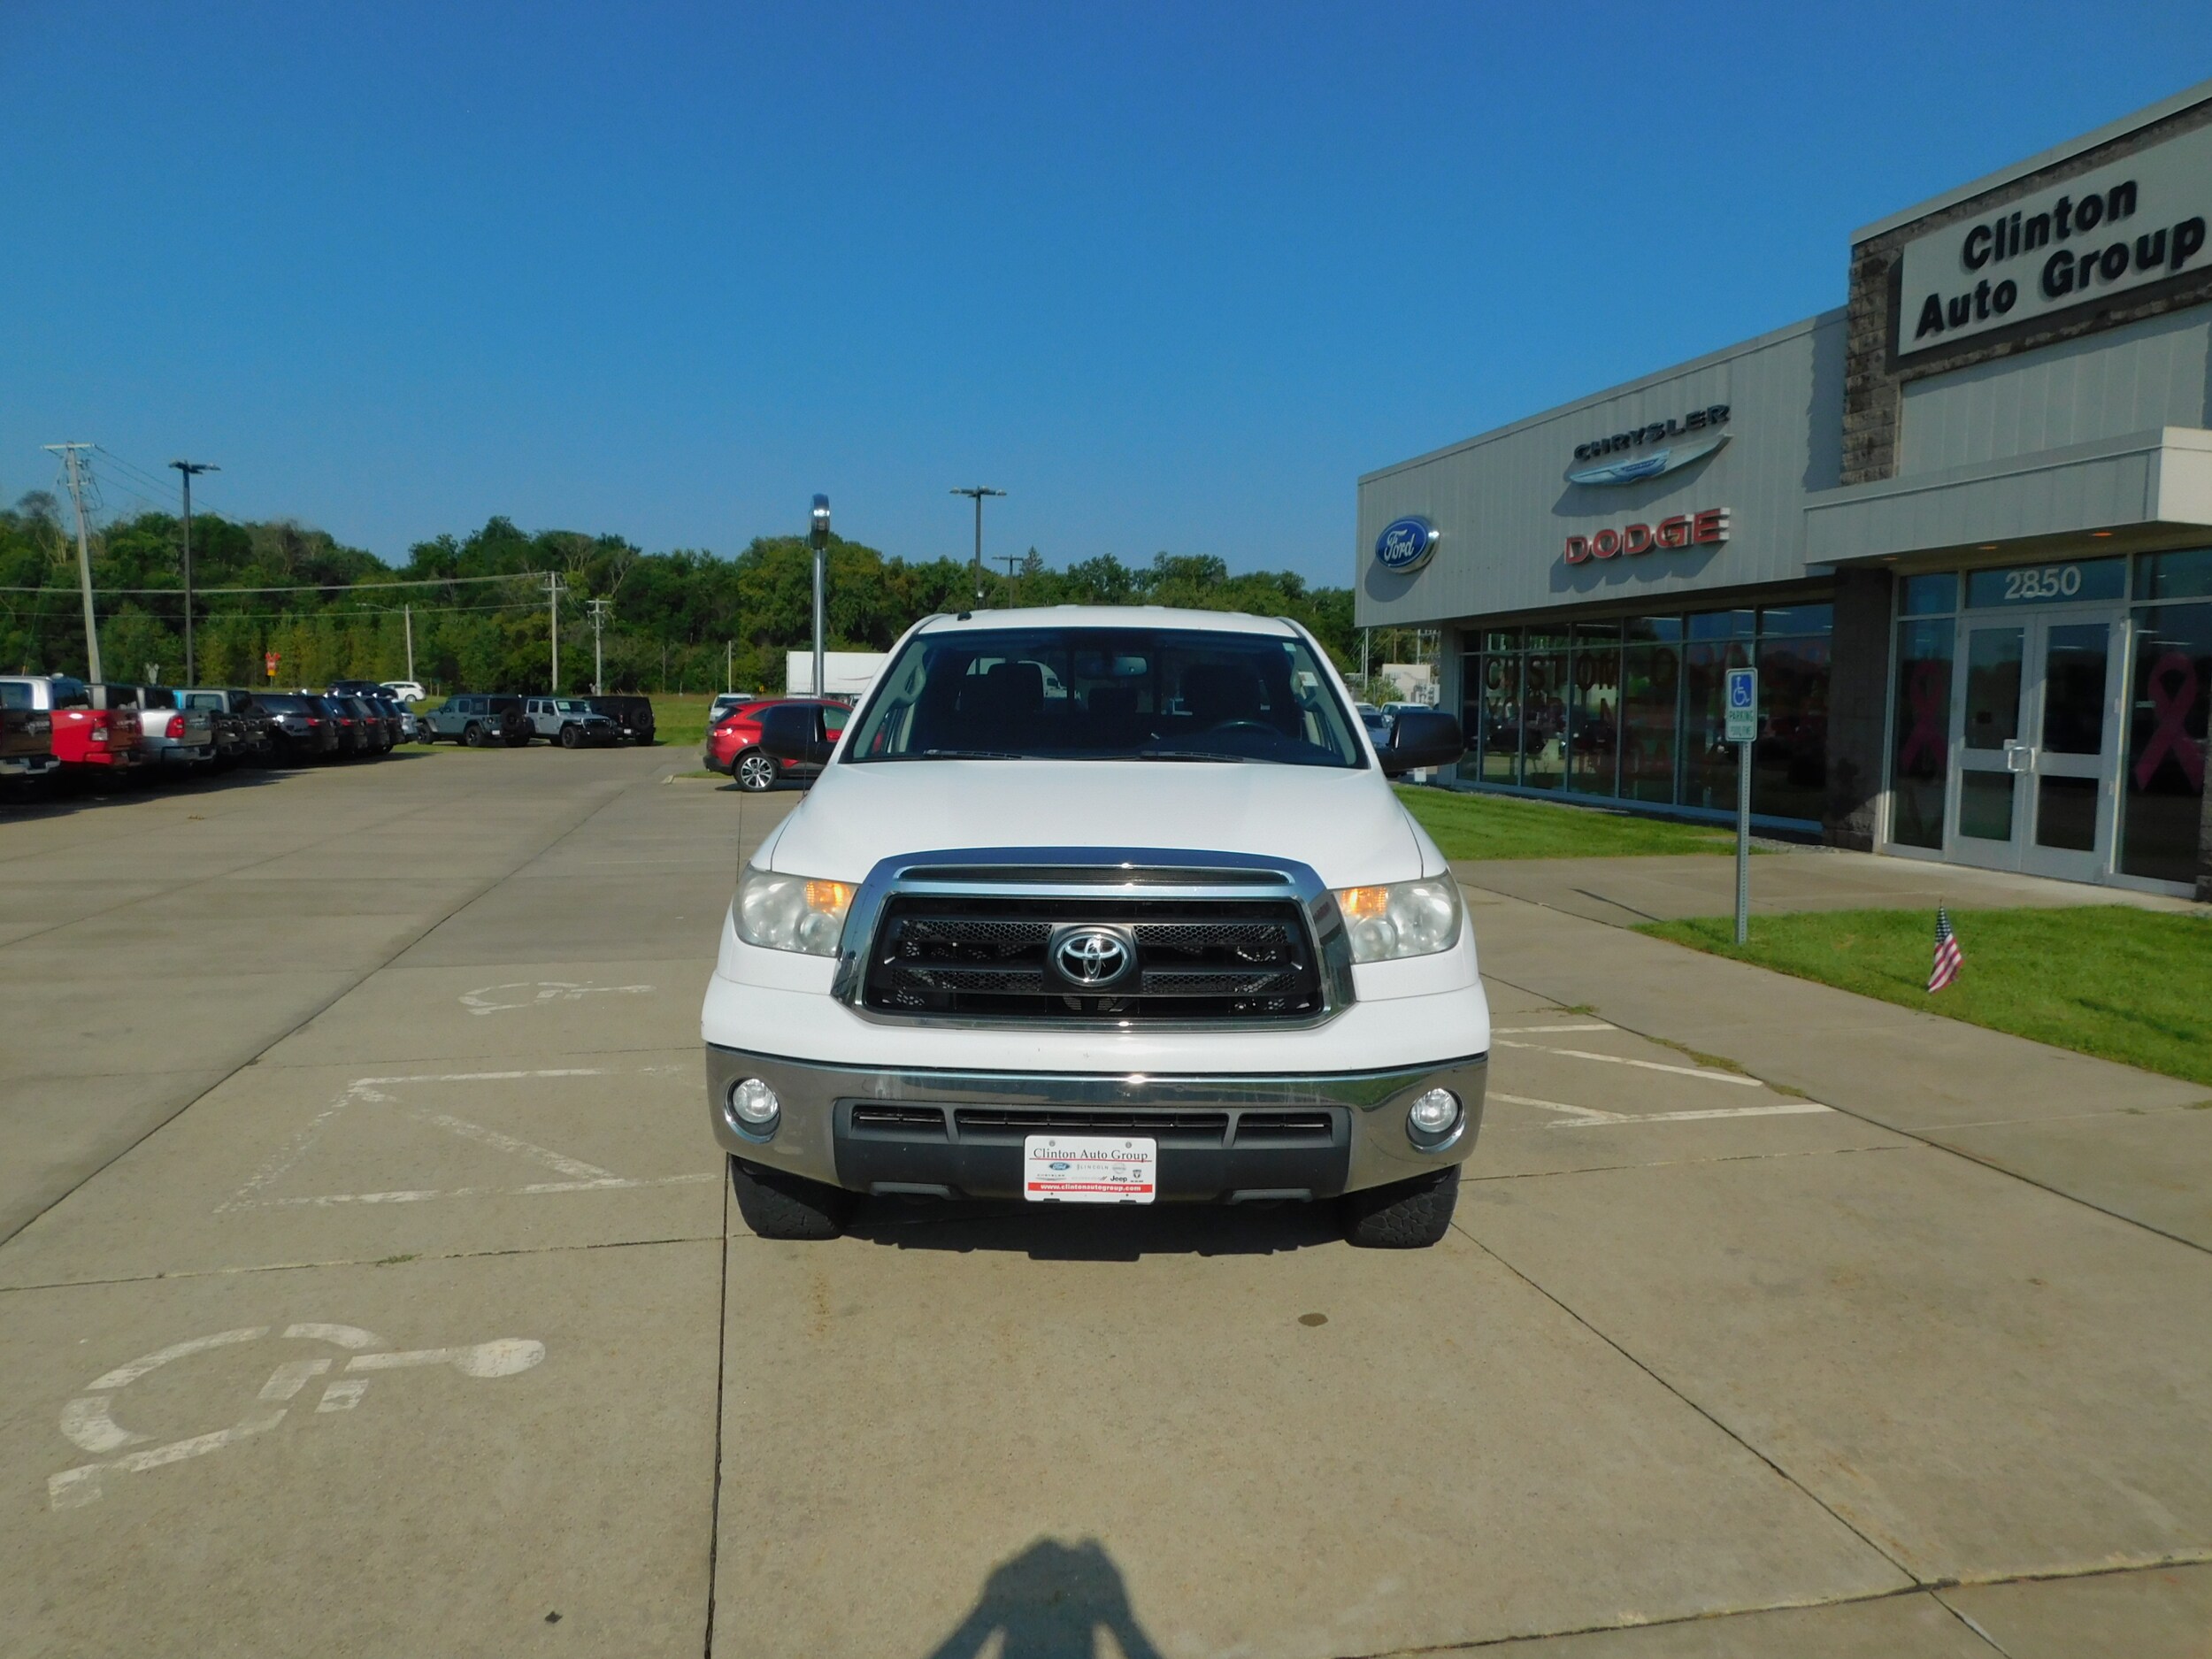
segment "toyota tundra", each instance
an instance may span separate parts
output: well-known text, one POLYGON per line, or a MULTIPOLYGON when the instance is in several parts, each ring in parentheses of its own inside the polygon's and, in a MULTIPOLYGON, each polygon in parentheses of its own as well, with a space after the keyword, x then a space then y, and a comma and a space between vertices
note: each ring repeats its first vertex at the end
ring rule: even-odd
POLYGON ((908 631, 859 711, 833 737, 817 704, 789 703, 761 710, 763 750, 821 772, 741 872, 702 1011, 710 1119, 747 1225, 772 1239, 834 1237, 863 1194, 1141 1206, 1161 1201, 1334 1202, 1355 1244, 1421 1247, 1442 1238, 1481 1120, 1490 1025, 1471 929, 1449 867, 1386 780, 1459 758, 1457 721, 1426 709, 1401 713, 1379 747, 1323 649, 1295 622, 1159 608, 1061 608, 931 618, 908 631))

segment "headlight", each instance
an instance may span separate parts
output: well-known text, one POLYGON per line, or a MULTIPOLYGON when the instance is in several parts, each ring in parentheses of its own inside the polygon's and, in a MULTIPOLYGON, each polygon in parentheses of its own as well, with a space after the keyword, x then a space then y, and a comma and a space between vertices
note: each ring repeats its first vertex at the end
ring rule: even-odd
POLYGON ((1376 887, 1335 889, 1334 895, 1348 929, 1355 962, 1363 964, 1422 956, 1448 950, 1456 944, 1462 919, 1462 903, 1455 880, 1448 876, 1376 887))
POLYGON ((761 948, 829 956, 837 956, 845 916, 856 890, 852 884, 766 872, 749 865, 741 874, 734 910, 738 935, 746 942, 761 948))

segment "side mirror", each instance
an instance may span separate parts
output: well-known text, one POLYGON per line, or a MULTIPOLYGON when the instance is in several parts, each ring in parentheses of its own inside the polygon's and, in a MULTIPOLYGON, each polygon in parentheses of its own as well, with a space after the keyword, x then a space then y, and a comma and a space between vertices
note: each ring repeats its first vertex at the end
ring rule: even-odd
POLYGON ((1465 750, 1464 736, 1456 718, 1446 713, 1421 711, 1401 714, 1393 724, 1390 744, 1378 749, 1378 757, 1386 777, 1396 777, 1411 771, 1450 764, 1459 761, 1465 750))
POLYGON ((759 718, 762 735, 759 746, 763 752, 778 760, 815 764, 826 764, 836 744, 826 733, 822 709, 815 704, 777 704, 763 710, 759 718))

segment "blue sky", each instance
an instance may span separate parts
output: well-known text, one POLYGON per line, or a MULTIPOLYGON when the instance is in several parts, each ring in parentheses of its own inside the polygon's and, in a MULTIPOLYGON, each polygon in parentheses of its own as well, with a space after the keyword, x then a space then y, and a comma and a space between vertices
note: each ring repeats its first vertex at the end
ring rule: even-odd
MULTIPOLYGON (((385 556, 490 516, 733 553, 752 534, 802 529, 812 491, 831 493, 841 532, 910 557, 967 553, 971 511, 951 486, 992 483, 988 548, 1143 559, 1164 548, 1348 581, 1358 473, 1840 303, 1851 228, 2212 76, 2204 4, 1487 5, 466 4, 10 4, 0 9, 0 211, 12 232, 0 286, 0 495, 51 483, 41 443, 88 437, 152 473, 178 455, 219 462, 200 495, 233 514, 299 517, 385 556)), ((140 505, 111 472, 110 509, 140 505)))

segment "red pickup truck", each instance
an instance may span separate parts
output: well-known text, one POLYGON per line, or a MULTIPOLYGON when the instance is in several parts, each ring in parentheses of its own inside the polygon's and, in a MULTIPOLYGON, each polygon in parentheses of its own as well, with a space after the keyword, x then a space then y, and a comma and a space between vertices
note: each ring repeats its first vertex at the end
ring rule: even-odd
POLYGON ((65 774, 81 779, 127 775, 142 764, 140 717, 136 709, 94 709, 87 683, 66 676, 0 676, 0 696, 12 708, 22 698, 22 706, 49 717, 50 753, 65 774))

